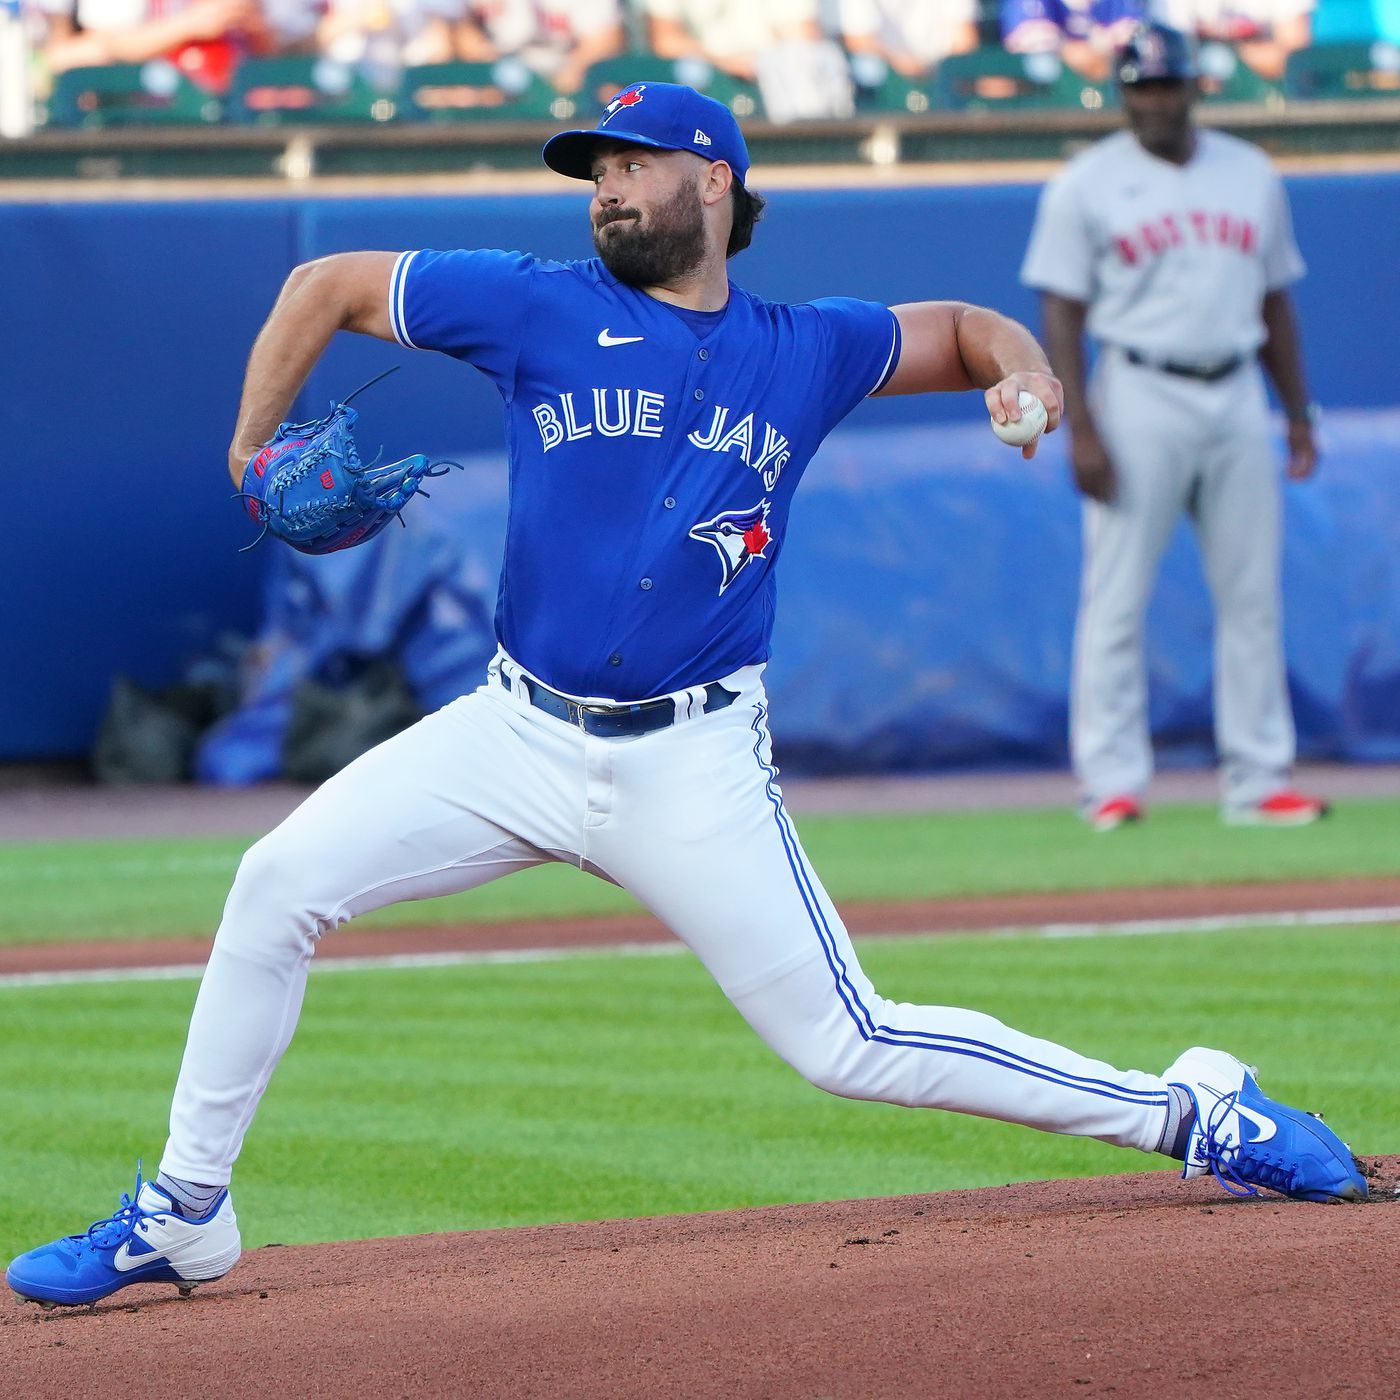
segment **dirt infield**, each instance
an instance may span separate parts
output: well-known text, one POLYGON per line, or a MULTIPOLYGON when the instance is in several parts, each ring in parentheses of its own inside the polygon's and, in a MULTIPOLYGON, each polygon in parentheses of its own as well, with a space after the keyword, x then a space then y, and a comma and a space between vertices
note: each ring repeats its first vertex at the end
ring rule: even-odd
POLYGON ((1347 1397, 1370 1400, 1400 1394, 1400 1336, 1392 1319, 1400 1210, 1385 1210, 1400 1176, 1400 1157, 1369 1161, 1375 1204, 1339 1207, 1223 1197, 1211 1179, 1184 1184, 1166 1173, 668 1218, 492 1231, 311 1247, 266 1247, 249 1253, 231 1275, 181 1301, 169 1285, 138 1286, 88 1312, 0 1306, 0 1342, 6 1393, 26 1397, 404 1397, 601 1400, 755 1400, 1009 1400, 1055 1396, 1347 1397))
MULTIPOLYGON (((1299 914, 1400 908, 1400 878, 1372 878, 1210 887, 1173 887, 1059 892, 909 901, 842 901, 840 912, 853 935, 974 931, 1053 926, 1073 927, 1155 920, 1212 920, 1277 915, 1282 923, 1299 914)), ((671 941, 673 935, 650 915, 639 913, 606 917, 518 921, 404 929, 343 928, 326 937, 318 947, 317 962, 349 958, 610 946, 671 941)), ((204 964, 212 938, 152 939, 0 947, 0 976, 108 969, 162 968, 204 964)))
MULTIPOLYGON (((877 1200, 799 1205, 722 1213, 252 1250, 229 1276, 182 1301, 168 1284, 136 1287, 93 1309, 48 1312, 0 1298, 0 1395, 90 1397, 468 1397, 483 1400, 1006 1400, 1075 1396, 1384 1400, 1400 1396, 1400 1331, 1392 1316, 1400 1233, 1399 1156, 1367 1159, 1373 1202, 1333 1207, 1225 1196, 1212 1179, 1182 1184, 1173 1171, 877 1200)), ((841 906, 853 934, 970 930, 1400 908, 1400 878, 1225 887, 1113 890, 841 906)), ((317 959, 647 943, 671 938, 653 919, 643 916, 398 930, 343 929, 325 940, 317 959)), ((0 974, 202 964, 210 943, 206 938, 0 948, 0 974)), ((7 804, 24 834, 72 820, 77 802, 7 804)), ((106 827, 119 813, 88 805, 88 820, 106 827)), ((295 795, 260 795, 275 808, 295 795)))
MULTIPOLYGON (((62 783, 40 781, 42 775, 0 766, 0 842, 217 835, 256 837, 281 822, 312 789, 282 781, 243 788, 216 788, 187 784, 108 788, 74 780, 62 783)), ((957 811, 1039 807, 1072 811, 1077 803, 1074 779, 1064 771, 877 775, 835 778, 783 778, 784 801, 796 817, 862 812, 957 811)), ((1394 798, 1400 795, 1400 765, 1313 764, 1300 765, 1295 776, 1304 790, 1320 792, 1339 804, 1352 798, 1394 798)), ((1213 770, 1197 767, 1158 773, 1152 787, 1152 804, 1209 803, 1216 797, 1217 780, 1213 770)))
MULTIPOLYGON (((1061 1395, 1159 1396, 1197 1390, 1213 1400, 1400 1396, 1400 1331, 1390 1317, 1400 1240, 1400 1190, 1400 1156, 1367 1160, 1374 1203, 1331 1207, 1225 1196, 1211 1179, 1183 1184, 1170 1172, 866 1201, 251 1251, 229 1277, 182 1301, 167 1284, 135 1288, 90 1311, 0 1305, 4 1393, 30 1397, 371 1397, 473 1397, 477 1400, 751 1400, 1004 1400, 1061 1395)), ((1375 880, 1189 890, 1135 890, 846 907, 853 929, 965 928, 1400 905, 1400 881, 1375 880)), ((617 943, 670 937, 647 918, 390 931, 339 931, 320 956, 617 943)), ((208 944, 152 942, 2 950, 0 971, 203 961, 208 944)))

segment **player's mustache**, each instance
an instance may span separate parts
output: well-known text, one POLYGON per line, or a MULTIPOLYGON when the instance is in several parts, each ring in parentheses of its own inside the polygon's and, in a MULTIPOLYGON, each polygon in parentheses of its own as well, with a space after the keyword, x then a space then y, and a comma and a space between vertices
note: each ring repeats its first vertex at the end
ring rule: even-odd
POLYGON ((594 224, 595 230, 600 230, 608 224, 625 219, 640 220, 640 210, 619 207, 602 211, 597 217, 594 224))

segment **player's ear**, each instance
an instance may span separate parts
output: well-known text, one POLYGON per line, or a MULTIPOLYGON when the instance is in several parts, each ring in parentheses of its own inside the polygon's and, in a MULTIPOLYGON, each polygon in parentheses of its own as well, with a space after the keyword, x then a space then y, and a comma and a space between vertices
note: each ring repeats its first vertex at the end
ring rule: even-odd
POLYGON ((701 188, 702 198, 707 205, 715 205, 728 198, 734 179, 732 170, 728 163, 721 160, 710 163, 703 179, 701 188))

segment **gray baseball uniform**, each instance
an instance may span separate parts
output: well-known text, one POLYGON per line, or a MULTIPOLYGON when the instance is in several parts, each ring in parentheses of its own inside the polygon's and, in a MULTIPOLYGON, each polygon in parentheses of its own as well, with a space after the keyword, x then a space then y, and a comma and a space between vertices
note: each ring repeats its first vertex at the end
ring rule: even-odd
POLYGON ((1143 793, 1152 773, 1142 636, 1144 612, 1163 550, 1182 511, 1191 515, 1216 609, 1215 728, 1226 805, 1248 805, 1283 785, 1296 750, 1282 655, 1279 588, 1280 500, 1264 385, 1256 354, 1266 337, 1261 308, 1266 293, 1286 286, 1303 274, 1283 187, 1266 156, 1253 146, 1218 132, 1201 130, 1191 159, 1182 167, 1149 154, 1127 130, 1108 137, 1071 160, 1044 190, 1021 276, 1026 284, 1088 305, 1086 328, 1101 350, 1089 387, 1089 406, 1118 476, 1118 494, 1110 504, 1086 500, 1082 589, 1076 635, 1071 720, 1073 765, 1088 801, 1143 793))

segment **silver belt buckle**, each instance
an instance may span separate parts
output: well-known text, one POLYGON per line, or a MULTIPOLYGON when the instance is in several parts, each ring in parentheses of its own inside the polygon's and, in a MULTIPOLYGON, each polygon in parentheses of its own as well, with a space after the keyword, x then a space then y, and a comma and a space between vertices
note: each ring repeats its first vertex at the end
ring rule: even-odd
POLYGON ((584 719, 585 714, 606 715, 614 713, 615 707, 604 705, 578 703, 576 707, 578 714, 577 724, 582 732, 587 732, 584 719))

